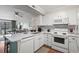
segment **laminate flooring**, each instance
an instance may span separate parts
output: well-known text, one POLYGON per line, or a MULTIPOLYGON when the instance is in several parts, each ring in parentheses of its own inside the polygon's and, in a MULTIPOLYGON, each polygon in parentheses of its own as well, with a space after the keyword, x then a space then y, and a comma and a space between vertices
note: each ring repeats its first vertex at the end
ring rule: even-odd
POLYGON ((43 46, 39 49, 38 49, 36 53, 63 53, 61 52, 56 50, 48 47, 47 46, 43 46))

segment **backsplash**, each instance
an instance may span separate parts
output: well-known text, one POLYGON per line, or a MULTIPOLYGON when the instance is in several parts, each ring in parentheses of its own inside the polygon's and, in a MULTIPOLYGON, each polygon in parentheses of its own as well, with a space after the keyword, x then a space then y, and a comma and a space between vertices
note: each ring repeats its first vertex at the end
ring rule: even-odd
POLYGON ((53 30, 55 28, 52 26, 41 26, 39 27, 43 30, 41 31, 49 32, 53 30))

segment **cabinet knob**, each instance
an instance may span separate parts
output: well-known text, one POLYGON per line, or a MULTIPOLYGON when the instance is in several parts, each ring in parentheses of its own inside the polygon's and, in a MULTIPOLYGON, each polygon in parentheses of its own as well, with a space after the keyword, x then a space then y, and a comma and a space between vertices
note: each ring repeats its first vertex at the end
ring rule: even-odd
POLYGON ((75 38, 71 38, 74 40, 75 40, 75 38))

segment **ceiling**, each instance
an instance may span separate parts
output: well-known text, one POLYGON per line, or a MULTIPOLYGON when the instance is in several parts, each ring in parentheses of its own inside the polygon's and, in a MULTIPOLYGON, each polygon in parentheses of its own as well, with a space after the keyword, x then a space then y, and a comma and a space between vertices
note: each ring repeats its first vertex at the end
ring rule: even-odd
MULTIPOLYGON (((37 5, 40 6, 43 10, 44 8, 45 13, 50 13, 58 10, 62 10, 67 8, 78 7, 79 7, 79 5, 37 5)), ((28 12, 34 15, 38 15, 38 12, 35 11, 28 8, 27 5, 15 5, 12 7, 23 10, 24 11, 28 12)))
POLYGON ((60 10, 70 7, 68 8, 72 7, 79 6, 77 5, 38 5, 43 9, 44 9, 46 13, 47 13, 57 10, 62 9, 60 10))
POLYGON ((15 7, 13 8, 19 9, 26 12, 34 15, 38 15, 39 13, 36 11, 30 8, 26 5, 12 5, 12 7, 15 7))

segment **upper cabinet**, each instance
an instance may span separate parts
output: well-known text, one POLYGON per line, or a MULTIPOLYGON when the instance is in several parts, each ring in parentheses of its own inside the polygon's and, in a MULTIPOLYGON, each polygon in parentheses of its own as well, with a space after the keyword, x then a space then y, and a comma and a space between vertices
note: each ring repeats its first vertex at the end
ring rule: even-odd
POLYGON ((79 7, 77 10, 77 23, 79 26, 79 7))
POLYGON ((61 24, 68 23, 70 25, 76 25, 77 23, 76 24, 77 20, 77 9, 75 8, 67 8, 66 10, 62 10, 57 12, 54 14, 54 18, 55 22, 54 23, 58 22, 59 23, 63 23, 61 24))
POLYGON ((45 13, 45 11, 43 9, 36 5, 28 5, 28 7, 34 11, 35 11, 35 13, 42 15, 46 14, 45 13))
MULTIPOLYGON (((69 8, 69 7, 64 9, 58 10, 53 12, 53 11, 50 13, 44 15, 46 16, 43 16, 43 21, 42 19, 43 22, 42 23, 46 25, 60 24, 66 24, 73 25, 77 25, 77 13, 78 15, 77 11, 77 7, 71 7, 69 8)), ((79 19, 79 18, 78 17, 78 19, 79 19)))
POLYGON ((42 19, 42 24, 45 25, 52 25, 53 23, 53 15, 51 14, 47 14, 43 16, 42 19))
POLYGON ((74 8, 67 11, 67 16, 69 19, 69 25, 77 25, 77 10, 78 9, 74 8))

